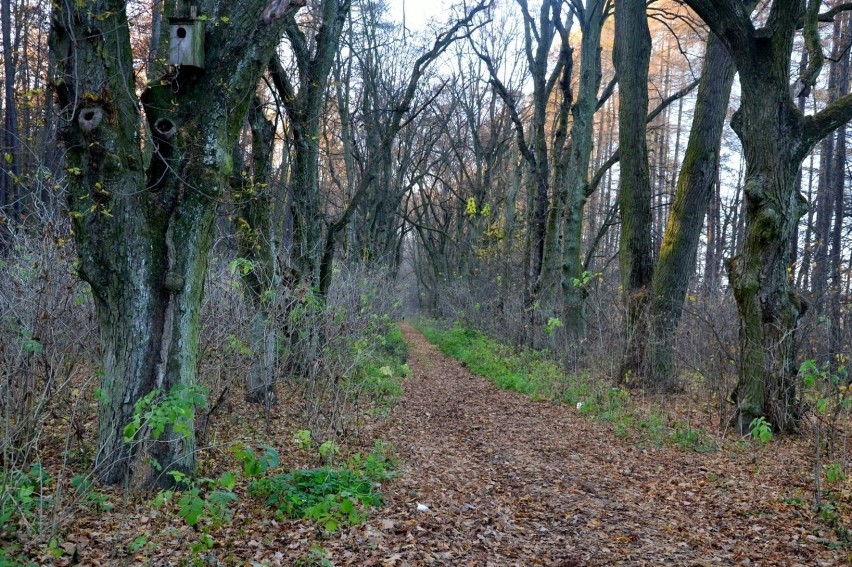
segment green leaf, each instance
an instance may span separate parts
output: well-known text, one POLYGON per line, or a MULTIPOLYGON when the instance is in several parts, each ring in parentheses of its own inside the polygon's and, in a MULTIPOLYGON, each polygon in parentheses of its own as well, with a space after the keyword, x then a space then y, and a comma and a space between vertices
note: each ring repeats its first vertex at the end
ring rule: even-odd
POLYGON ((198 497, 197 490, 186 492, 179 501, 178 504, 180 508, 178 513, 186 522, 190 526, 196 525, 204 509, 204 504, 202 499, 198 497))
POLYGON ((29 354, 43 354, 43 348, 41 344, 38 340, 30 338, 24 341, 23 347, 25 352, 29 354))
POLYGON ((227 471, 220 477, 219 482, 220 486, 227 490, 231 490, 235 487, 236 481, 236 477, 235 473, 231 471, 227 471))
POLYGON ((128 546, 128 550, 132 553, 137 553, 147 544, 148 540, 148 536, 142 535, 135 538, 128 546))

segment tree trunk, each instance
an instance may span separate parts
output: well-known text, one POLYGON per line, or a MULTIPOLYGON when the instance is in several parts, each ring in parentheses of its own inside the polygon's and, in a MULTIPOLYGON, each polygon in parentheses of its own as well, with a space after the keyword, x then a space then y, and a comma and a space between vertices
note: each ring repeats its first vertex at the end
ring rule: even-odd
MULTIPOLYGON (((727 262, 727 268, 740 316, 740 358, 739 379, 734 396, 737 406, 734 422, 739 432, 748 433, 754 418, 765 417, 781 432, 795 429, 798 418, 795 377, 796 331, 804 306, 789 285, 787 267, 791 238, 799 219, 806 209, 804 199, 795 186, 795 178, 803 157, 800 115, 790 99, 787 88, 786 71, 779 78, 769 73, 761 74, 750 68, 745 82, 742 105, 731 124, 743 143, 747 164, 744 188, 745 208, 745 233, 741 252, 727 262)), ((781 70, 778 61, 761 61, 763 68, 781 70)))
POLYGON ((169 485, 169 470, 192 471, 195 461, 195 441, 191 423, 185 436, 169 426, 158 439, 125 444, 122 429, 132 419, 136 402, 157 388, 165 393, 194 385, 197 367, 199 315, 216 210, 232 166, 231 153, 241 129, 251 95, 280 38, 281 24, 276 19, 259 23, 266 1, 246 0, 222 6, 217 2, 200 2, 199 12, 222 25, 208 26, 205 70, 181 66, 142 93, 147 127, 154 138, 140 142, 142 119, 136 94, 125 1, 99 0, 84 4, 61 2, 55 5, 51 46, 57 61, 56 91, 64 119, 62 138, 66 148, 71 213, 80 260, 80 275, 92 285, 104 357, 96 474, 107 484, 130 480, 141 445, 146 444, 159 464, 152 480, 169 485))
POLYGON ((561 281, 565 315, 563 319, 570 348, 578 348, 586 336, 585 301, 587 293, 582 257, 582 236, 585 205, 593 189, 589 182, 589 166, 593 149, 594 119, 602 74, 601 69, 601 31, 605 16, 603 2, 588 2, 582 20, 582 37, 578 92, 577 99, 571 109, 573 120, 570 133, 571 141, 567 154, 567 164, 564 182, 568 184, 568 198, 563 226, 562 276, 561 281))
POLYGON ((685 0, 724 43, 735 60, 740 75, 742 102, 732 121, 732 126, 742 142, 747 165, 744 189, 746 211, 744 240, 741 252, 726 263, 740 317, 740 357, 739 378, 734 397, 737 407, 733 421, 739 431, 747 432, 755 418, 764 418, 781 431, 794 430, 798 421, 795 372, 796 331, 804 306, 790 288, 787 267, 791 239, 799 219, 806 210, 805 201, 795 184, 796 175, 803 159, 818 141, 852 118, 852 98, 848 95, 840 98, 812 116, 803 116, 793 102, 793 96, 815 84, 823 58, 819 40, 818 21, 820 2, 812 0, 806 3, 773 0, 765 27, 756 30, 745 7, 726 0, 685 0), (809 66, 791 89, 789 77, 793 43, 800 19, 804 22, 805 45, 809 53, 809 66))
POLYGON ((310 43, 292 15, 285 16, 285 31, 292 45, 297 58, 303 60, 299 66, 299 82, 295 83, 277 59, 273 60, 270 67, 274 82, 291 123, 293 157, 290 184, 295 192, 292 202, 294 236, 290 257, 299 279, 314 288, 320 287, 322 258, 324 247, 322 221, 324 212, 321 207, 319 180, 319 170, 321 119, 326 98, 326 87, 340 40, 343 25, 349 12, 350 0, 324 0, 320 6, 319 29, 310 43))
POLYGON ((271 186, 272 169, 271 156, 274 146, 275 125, 264 114, 262 102, 255 96, 248 118, 252 134, 252 167, 250 172, 235 168, 233 177, 238 177, 234 199, 242 203, 237 225, 237 240, 239 257, 248 261, 248 265, 241 271, 247 298, 252 306, 252 340, 253 356, 246 380, 246 399, 251 403, 274 403, 277 338, 277 323, 274 319, 275 309, 279 302, 278 295, 283 293, 277 255, 281 240, 281 225, 279 215, 282 203, 281 194, 271 186))
MULTIPOLYGON (((701 228, 716 179, 716 173, 722 134, 735 71, 734 63, 723 44, 711 34, 705 52, 705 60, 695 107, 695 114, 670 216, 666 228, 653 280, 653 295, 651 305, 651 331, 648 336, 647 354, 651 381, 658 389, 670 390, 675 386, 672 364, 675 337, 689 281, 694 272, 701 228)), ((713 244, 708 237, 708 248, 713 244)))
POLYGON ((619 78, 619 145, 621 154, 619 200, 621 220, 620 261, 623 290, 627 313, 626 327, 627 343, 619 380, 625 382, 644 381, 642 341, 638 339, 646 333, 645 320, 653 268, 651 241, 651 191, 646 134, 646 125, 648 109, 648 74, 651 46, 651 40, 647 20, 645 2, 641 0, 615 0, 615 42, 613 59, 619 78))
POLYGON ((15 57, 13 57, 11 24, 12 18, 10 0, 1 0, 0 5, 0 19, 2 23, 2 45, 4 54, 4 113, 3 134, 0 149, 0 216, 0 252, 3 252, 7 245, 5 232, 7 228, 4 223, 14 224, 19 222, 21 206, 18 190, 20 179, 19 148, 17 116, 17 106, 14 89, 16 75, 15 66, 15 57))

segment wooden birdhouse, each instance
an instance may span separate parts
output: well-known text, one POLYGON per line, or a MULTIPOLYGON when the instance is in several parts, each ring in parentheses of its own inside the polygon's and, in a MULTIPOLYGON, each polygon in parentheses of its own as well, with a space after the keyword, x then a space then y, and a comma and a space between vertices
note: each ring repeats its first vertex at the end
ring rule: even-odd
POLYGON ((169 65, 193 67, 202 70, 205 66, 204 60, 205 44, 205 22, 197 17, 196 8, 192 7, 190 17, 169 17, 170 32, 169 59, 169 65))

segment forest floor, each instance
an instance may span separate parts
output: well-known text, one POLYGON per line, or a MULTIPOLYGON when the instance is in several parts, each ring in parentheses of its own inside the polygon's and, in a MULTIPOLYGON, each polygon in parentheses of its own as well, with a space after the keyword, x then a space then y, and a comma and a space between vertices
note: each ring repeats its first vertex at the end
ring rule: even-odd
MULTIPOLYGON (((57 565, 353 565, 357 566, 696 565, 851 565, 849 550, 831 546, 834 533, 810 508, 809 445, 803 438, 777 439, 765 445, 747 441, 742 449, 700 453, 671 446, 652 446, 614 435, 610 424, 583 415, 573 407, 534 400, 516 393, 499 390, 484 378, 474 376, 460 363, 439 353, 419 332, 404 324, 402 329, 409 346, 409 372, 403 394, 384 417, 369 421, 361 435, 366 439, 382 439, 392 445, 400 462, 397 476, 381 486, 386 500, 365 522, 328 533, 308 521, 278 521, 261 504, 241 493, 233 522, 218 529, 212 549, 189 561, 189 548, 199 534, 170 513, 151 509, 150 496, 120 500, 120 491, 106 495, 119 503, 113 511, 97 514, 89 507, 80 509, 65 530, 58 548, 66 554, 48 562, 57 565)), ((228 418, 252 424, 252 408, 235 407, 228 418)))
POLYGON ((472 375, 461 364, 442 355, 413 328, 402 327, 409 345, 410 378, 405 382, 405 392, 381 436, 394 441, 406 466, 399 480, 387 491, 391 501, 367 525, 355 528, 333 547, 326 546, 340 562, 356 565, 646 565, 841 565, 849 561, 848 551, 827 549, 816 534, 820 529, 793 497, 807 487, 807 450, 797 441, 776 440, 771 446, 744 453, 725 451, 698 453, 672 447, 654 448, 615 438, 607 424, 580 415, 574 408, 533 401, 519 394, 499 390, 486 380, 472 375), (418 502, 430 509, 417 513, 418 502))

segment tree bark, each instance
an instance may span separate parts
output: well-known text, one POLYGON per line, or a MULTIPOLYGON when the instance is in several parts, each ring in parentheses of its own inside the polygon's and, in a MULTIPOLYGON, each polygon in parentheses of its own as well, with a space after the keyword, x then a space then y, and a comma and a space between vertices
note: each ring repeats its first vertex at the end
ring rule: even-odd
POLYGON ((235 167, 232 177, 236 177, 234 199, 241 204, 237 227, 238 255, 249 263, 241 273, 247 298, 252 306, 252 342, 253 356, 246 380, 246 399, 251 403, 272 403, 276 402, 275 387, 275 376, 277 341, 277 329, 274 317, 276 305, 280 304, 278 296, 286 291, 281 288, 281 275, 278 266, 278 253, 281 241, 280 211, 282 207, 282 195, 272 187, 272 151, 274 147, 275 124, 264 115, 263 103, 256 96, 247 116, 252 135, 252 166, 250 171, 235 167))
POLYGON ((735 0, 686 0, 688 4, 725 44, 735 61, 740 74, 742 93, 741 107, 734 115, 732 126, 742 142, 747 164, 744 190, 746 211, 744 240, 741 252, 726 263, 740 317, 740 354, 739 379, 734 396, 737 406, 733 421, 739 431, 748 432, 754 419, 764 417, 778 430, 789 431, 796 429, 799 415, 796 396, 796 330, 805 305, 790 288, 787 270, 791 239, 799 219, 806 210, 805 201, 795 184, 796 175, 803 159, 818 141, 852 118, 852 96, 841 97, 813 116, 803 116, 793 102, 801 87, 807 88, 815 82, 822 56, 815 31, 819 2, 809 0, 807 13, 803 1, 774 0, 765 24, 760 30, 754 27, 746 5, 735 0), (810 60, 805 72, 791 90, 789 74, 794 36, 802 17, 810 60))
POLYGON ((295 192, 292 202, 294 236, 290 257, 298 278, 313 288, 321 286, 321 264, 324 247, 322 224, 323 214, 320 197, 319 176, 320 138, 323 110, 326 98, 326 87, 350 5, 350 0, 323 0, 320 10, 319 28, 314 39, 310 42, 291 13, 284 16, 285 30, 299 64, 299 82, 294 82, 277 59, 273 60, 270 69, 278 93, 290 119, 293 151, 290 184, 295 192))
MULTIPOLYGON (((651 331, 648 336, 647 352, 651 382, 659 389, 670 390, 676 385, 672 364, 675 337, 689 281, 694 272, 701 228, 716 179, 722 131, 726 117, 735 68, 733 61, 723 44, 711 34, 708 40, 690 135, 679 177, 671 213, 668 220, 652 283, 653 293, 651 304, 651 331)), ((708 236, 708 254, 711 241, 708 236)))
POLYGON ((14 89, 16 75, 14 51, 12 47, 12 25, 11 0, 1 0, 0 5, 0 19, 2 30, 2 45, 4 54, 4 117, 2 143, 0 154, 0 216, 0 252, 3 252, 8 244, 5 232, 9 229, 4 223, 16 224, 20 218, 21 205, 18 190, 20 175, 17 106, 14 89))
POLYGON ((65 145, 71 212, 80 260, 80 273, 93 289, 104 358, 96 474, 105 483, 127 482, 135 472, 140 445, 149 445, 151 455, 160 463, 151 480, 169 485, 169 470, 192 471, 195 463, 195 434, 180 435, 170 427, 156 440, 124 443, 123 428, 133 418, 135 402, 156 389, 166 392, 195 383, 200 309, 217 204, 232 167, 231 154, 258 81, 281 36, 280 22, 258 24, 265 0, 246 0, 224 4, 212 1, 200 2, 199 12, 220 25, 207 27, 206 69, 180 67, 147 88, 142 97, 150 140, 139 141, 143 118, 135 92, 126 3, 118 0, 95 0, 84 4, 63 0, 54 5, 51 46, 57 61, 56 92, 63 115, 62 138, 65 145))
POLYGON ((644 381, 643 343, 640 339, 646 332, 646 310, 649 298, 653 267, 651 236, 652 219, 651 208, 651 189, 646 136, 646 124, 648 108, 648 75, 651 46, 651 40, 647 20, 645 2, 641 0, 615 0, 615 42, 613 59, 619 79, 619 134, 620 160, 619 199, 621 221, 620 260, 622 283, 627 315, 625 328, 627 344, 618 379, 622 382, 633 383, 644 381))
POLYGON ((598 92, 602 78, 601 65, 601 32, 607 13, 603 2, 588 2, 581 16, 582 37, 580 61, 578 94, 576 101, 571 107, 572 123, 570 135, 570 146, 564 158, 567 162, 563 181, 567 186, 568 195, 563 228, 562 272, 561 281, 564 309, 563 322, 565 326, 570 347, 579 347, 586 336, 585 300, 587 293, 584 278, 582 239, 585 206, 594 188, 589 182, 589 167, 593 148, 594 118, 598 102, 598 92))

